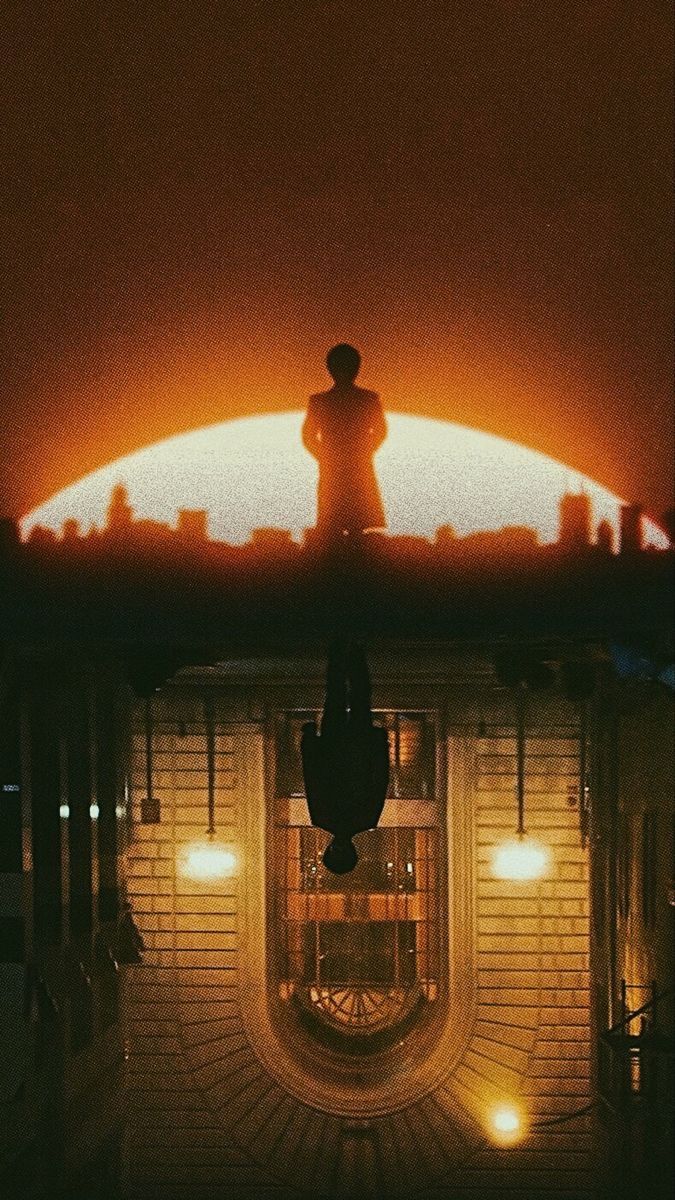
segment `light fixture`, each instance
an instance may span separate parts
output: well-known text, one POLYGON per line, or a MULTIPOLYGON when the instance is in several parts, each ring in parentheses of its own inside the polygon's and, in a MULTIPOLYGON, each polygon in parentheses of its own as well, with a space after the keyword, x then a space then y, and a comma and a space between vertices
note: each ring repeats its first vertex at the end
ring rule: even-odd
POLYGON ((490 1112, 490 1125, 493 1139, 503 1145, 514 1144, 523 1134, 523 1121, 520 1113, 514 1104, 505 1103, 497 1106, 490 1112))
POLYGON ((215 840, 215 730, 214 707, 212 699, 207 697, 204 702, 207 750, 207 792, 208 820, 205 840, 193 843, 185 848, 181 856, 180 873, 195 880, 210 880, 232 876, 237 868, 237 857, 231 849, 215 840))
POLYGON ((542 843, 523 834, 514 839, 501 843, 495 850, 492 865, 492 873, 496 878, 515 881, 528 881, 539 878, 547 871, 550 861, 550 853, 542 843))
POLYGON ((144 824, 158 824, 161 820, 161 810, 159 797, 153 792, 153 752, 154 720, 152 696, 146 696, 145 701, 145 763, 146 783, 145 794, 140 797, 140 821, 144 824))
POLYGON ((68 819, 70 815, 70 806, 66 803, 61 803, 59 807, 59 815, 61 819, 68 819))
POLYGON ((90 818, 93 820, 98 820, 100 811, 98 803, 91 803, 89 810, 90 818))
POLYGON ((518 685, 516 699, 517 721, 516 735, 517 749, 517 791, 518 817, 516 837, 499 844, 494 851, 491 868, 494 877, 505 880, 528 882, 541 878, 549 869, 551 857, 549 849, 542 843, 526 834, 524 823, 525 781, 525 682, 521 681, 518 685))
POLYGON ((186 848, 182 865, 182 874, 197 880, 206 880, 227 877, 233 875, 237 865, 236 855, 226 847, 213 842, 193 843, 186 848))

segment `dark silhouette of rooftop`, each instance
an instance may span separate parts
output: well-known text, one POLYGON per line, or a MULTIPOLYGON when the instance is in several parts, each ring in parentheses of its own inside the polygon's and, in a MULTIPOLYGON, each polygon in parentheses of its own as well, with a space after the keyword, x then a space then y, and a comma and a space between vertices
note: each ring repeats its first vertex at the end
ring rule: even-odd
POLYGON ((106 528, 112 533, 122 533, 128 530, 133 520, 134 514, 128 500, 128 493, 125 484, 118 484, 113 488, 107 512, 106 528))
POLYGON ((577 494, 568 492, 560 500, 560 519, 559 538, 560 544, 568 548, 579 548, 589 545, 591 541, 591 523, 592 519, 590 497, 583 491, 577 494))
POLYGON ((630 554, 639 553, 643 547, 643 519, 641 507, 636 503, 622 506, 620 525, 620 551, 624 554, 630 554))
MULTIPOLYGON (((154 519, 137 517, 124 484, 117 484, 112 492, 103 529, 93 526, 84 534, 78 520, 70 518, 64 522, 60 537, 53 529, 38 525, 34 526, 22 544, 16 523, 6 519, 0 522, 0 549, 21 546, 51 548, 99 547, 101 551, 114 552, 113 542, 123 542, 127 553, 143 553, 165 557, 187 553, 209 557, 240 556, 250 550, 292 554, 300 550, 300 545, 294 541, 290 530, 279 527, 253 528, 248 543, 234 545, 208 536, 209 513, 203 509, 178 509, 176 527, 154 519)), ((600 521, 593 538, 590 499, 586 494, 565 493, 560 500, 559 538, 555 543, 541 543, 537 530, 526 525, 508 525, 492 530, 476 530, 460 536, 450 524, 439 525, 433 542, 423 536, 387 534, 382 531, 371 531, 364 537, 364 546, 386 545, 392 554, 427 556, 432 549, 440 556, 451 556, 457 561, 537 554, 550 557, 553 548, 568 554, 613 554, 616 534, 607 518, 600 521)), ((638 504, 622 506, 619 516, 620 551, 624 553, 660 553, 645 546, 642 510, 638 504)), ((304 531, 301 547, 315 553, 326 546, 321 528, 311 528, 304 531)))
MULTIPOLYGON (((126 644, 137 640, 196 647, 229 642, 261 648, 289 640, 331 637, 337 614, 367 635, 432 639, 551 635, 616 637, 647 629, 658 639, 670 637, 673 596, 673 553, 635 547, 613 554, 611 527, 601 521, 596 543, 540 543, 535 530, 520 525, 458 537, 448 525, 439 529, 435 540, 375 532, 330 543, 309 529, 300 545, 286 529, 254 529, 247 544, 236 546, 208 539, 207 513, 183 509, 176 529, 158 521, 136 519, 124 487, 117 487, 108 508, 108 526, 82 534, 75 520, 66 521, 62 537, 36 526, 22 543, 13 522, 0 522, 0 609, 7 638, 32 641, 105 639, 126 644)), ((632 507, 625 533, 636 528, 637 513, 632 507)))
POLYGON ((112 489, 104 529, 93 528, 83 535, 75 518, 65 521, 60 539, 52 530, 34 527, 23 544, 13 523, 0 521, 0 608, 7 637, 31 642, 164 646, 164 659, 211 657, 214 645, 265 647, 332 638, 338 626, 352 637, 407 638, 415 640, 527 636, 624 637, 632 630, 660 639, 670 636, 673 587, 672 553, 644 549, 642 513, 638 505, 624 506, 620 515, 620 555, 613 554, 613 528, 603 520, 593 540, 591 501, 585 493, 561 496, 559 542, 541 545, 536 530, 522 525, 475 531, 460 537, 449 524, 439 527, 434 541, 418 536, 387 535, 372 455, 387 435, 378 395, 355 385, 361 358, 353 345, 334 345, 326 360, 334 387, 310 397, 302 441, 319 462, 318 521, 298 545, 287 529, 254 528, 246 545, 210 540, 206 510, 179 509, 176 526, 136 515, 122 480, 112 489))

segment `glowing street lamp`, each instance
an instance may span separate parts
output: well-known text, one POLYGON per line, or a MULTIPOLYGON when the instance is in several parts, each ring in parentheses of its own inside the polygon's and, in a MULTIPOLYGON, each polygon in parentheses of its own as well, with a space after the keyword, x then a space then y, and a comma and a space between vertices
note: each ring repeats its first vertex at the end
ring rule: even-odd
POLYGON ((207 697, 204 703, 207 741, 207 789, 208 821, 205 841, 194 843, 185 848, 181 857, 180 870, 182 874, 192 879, 205 881, 229 877, 233 875, 237 866, 237 858, 233 851, 215 840, 215 726, 213 701, 207 697))
POLYGON ((530 881, 542 877, 549 869, 551 856, 547 847, 538 841, 523 834, 516 838, 502 843, 496 849, 492 863, 492 875, 499 879, 518 881, 530 881))
POLYGON ((518 819, 516 837, 503 842, 496 847, 491 864, 492 873, 495 878, 517 882, 528 882, 541 878, 550 868, 551 857, 549 849, 542 843, 526 834, 524 823, 525 783, 525 682, 518 684, 517 701, 517 787, 518 819))
POLYGON ((509 1103, 503 1103, 494 1108, 491 1112, 489 1118, 490 1127, 493 1140, 502 1145, 512 1144, 521 1139, 523 1132, 523 1119, 517 1107, 509 1103))
POLYGON ((211 842, 192 844, 186 849, 182 866, 182 873, 190 878, 198 880, 209 880, 233 876, 238 862, 236 856, 232 851, 221 845, 211 842))

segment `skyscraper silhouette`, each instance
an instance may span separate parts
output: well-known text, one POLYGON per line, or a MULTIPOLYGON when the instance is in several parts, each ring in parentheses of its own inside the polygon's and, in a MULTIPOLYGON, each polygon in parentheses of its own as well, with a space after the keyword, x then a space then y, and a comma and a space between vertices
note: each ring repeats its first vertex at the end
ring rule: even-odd
POLYGON ((134 516, 134 511, 129 503, 127 489, 124 484, 117 484, 112 491, 106 517, 106 528, 110 533, 121 534, 129 532, 134 516))
POLYGON ((208 540, 208 511, 200 509, 178 509, 177 532, 182 537, 195 542, 202 542, 208 540))
POLYGON ((607 553, 613 553, 614 547, 614 531, 611 524, 608 520, 604 519, 599 522, 597 529, 596 542, 599 549, 607 553))
POLYGON ((640 504, 634 503, 622 506, 620 514, 620 554, 637 553, 643 549, 643 516, 640 504))
POLYGON ((568 550, 578 549, 589 546, 591 542, 591 506, 590 497, 584 492, 576 494, 567 492, 561 497, 559 509, 559 542, 561 546, 568 550))

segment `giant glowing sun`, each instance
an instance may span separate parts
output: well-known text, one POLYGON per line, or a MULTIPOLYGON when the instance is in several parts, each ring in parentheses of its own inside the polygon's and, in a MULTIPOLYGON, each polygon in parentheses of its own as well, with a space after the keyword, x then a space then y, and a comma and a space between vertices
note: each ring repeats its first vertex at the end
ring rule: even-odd
MULTIPOLYGON (((304 413, 296 411, 233 420, 172 437, 119 459, 71 484, 24 517, 21 527, 25 537, 36 524, 58 531, 67 518, 76 518, 84 529, 103 525, 112 487, 124 482, 137 516, 175 524, 178 508, 208 509, 210 537, 238 544, 248 540, 252 529, 268 526, 290 529, 295 538, 315 523, 317 464, 303 448, 299 434, 304 413)), ((536 451, 489 434, 447 422, 408 415, 388 414, 389 436, 375 458, 390 533, 432 537, 439 526, 450 523, 459 535, 511 525, 527 525, 537 530, 542 541, 555 541, 558 533, 558 504, 562 492, 583 487, 591 498, 595 523, 605 517, 617 530, 619 498, 589 478, 536 451)), ((664 533, 652 522, 645 521, 645 541, 657 547, 668 546, 664 533)))

